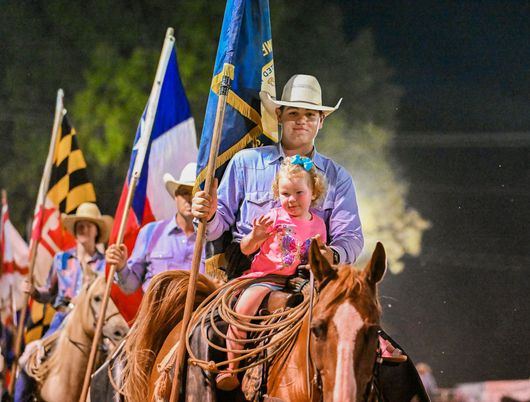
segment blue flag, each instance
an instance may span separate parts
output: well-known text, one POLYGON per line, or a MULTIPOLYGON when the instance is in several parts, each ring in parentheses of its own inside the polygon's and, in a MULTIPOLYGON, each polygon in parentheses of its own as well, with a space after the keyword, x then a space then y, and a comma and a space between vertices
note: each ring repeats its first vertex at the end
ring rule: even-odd
POLYGON ((228 72, 232 79, 230 89, 228 93, 219 152, 216 165, 216 177, 220 178, 226 164, 236 152, 247 147, 268 144, 277 141, 277 125, 275 116, 269 114, 261 106, 259 92, 263 90, 274 96, 275 87, 269 5, 268 0, 228 0, 226 6, 203 128, 199 149, 196 186, 202 185, 205 179, 219 96, 220 85, 225 63, 229 65, 228 72))

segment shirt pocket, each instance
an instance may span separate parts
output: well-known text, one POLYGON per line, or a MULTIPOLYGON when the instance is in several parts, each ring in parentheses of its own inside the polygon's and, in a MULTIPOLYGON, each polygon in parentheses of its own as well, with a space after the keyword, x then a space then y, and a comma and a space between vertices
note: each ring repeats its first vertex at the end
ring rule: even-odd
POLYGON ((251 226, 253 219, 268 213, 274 206, 275 201, 271 192, 251 192, 246 194, 241 210, 241 217, 251 226))
POLYGON ((155 250, 150 254, 151 266, 151 270, 154 275, 161 272, 167 271, 171 266, 174 261, 174 256, 172 250, 155 250))

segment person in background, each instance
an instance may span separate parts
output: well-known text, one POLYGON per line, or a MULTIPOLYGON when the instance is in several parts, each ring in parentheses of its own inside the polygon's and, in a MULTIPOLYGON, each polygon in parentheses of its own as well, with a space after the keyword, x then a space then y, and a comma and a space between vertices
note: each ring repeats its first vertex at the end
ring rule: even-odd
MULTIPOLYGON (((191 266, 196 238, 191 210, 192 189, 195 181, 196 169, 196 163, 190 163, 183 169, 178 182, 171 174, 166 173, 163 178, 166 189, 175 202, 177 214, 169 219, 152 222, 144 226, 140 231, 130 258, 128 260, 128 251, 125 244, 109 246, 106 252, 106 259, 109 264, 115 264, 117 268, 115 280, 121 289, 127 293, 132 293, 141 286, 145 292, 153 276, 161 272, 180 269, 189 270, 191 266)), ((203 251, 200 268, 200 272, 204 274, 204 249, 203 251)))

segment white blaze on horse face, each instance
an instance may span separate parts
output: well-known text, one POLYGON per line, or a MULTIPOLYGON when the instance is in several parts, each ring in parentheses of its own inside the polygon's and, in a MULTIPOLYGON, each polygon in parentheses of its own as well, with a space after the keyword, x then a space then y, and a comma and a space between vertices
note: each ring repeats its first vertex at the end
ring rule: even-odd
POLYGON ((356 394, 356 384, 353 359, 354 358, 355 340, 358 332, 363 326, 363 321, 358 311, 348 302, 343 302, 337 309, 333 318, 333 322, 336 328, 338 337, 337 346, 337 357, 333 398, 333 402, 355 402, 356 394))

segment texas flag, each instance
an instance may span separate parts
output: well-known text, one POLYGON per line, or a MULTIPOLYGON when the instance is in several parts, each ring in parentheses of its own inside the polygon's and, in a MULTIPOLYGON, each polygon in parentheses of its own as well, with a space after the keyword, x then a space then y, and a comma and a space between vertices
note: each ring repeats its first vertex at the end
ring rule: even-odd
POLYGON ((2 322, 5 323, 10 317, 14 317, 15 311, 23 308, 24 298, 20 287, 28 272, 28 266, 29 250, 27 244, 20 235, 9 219, 9 215, 6 195, 4 190, 2 190, 2 204, 0 242, 1 265, 0 274, 0 298, 2 322))
MULTIPOLYGON (((175 49, 172 44, 161 88, 160 96, 156 105, 156 113, 151 133, 147 143, 145 157, 126 223, 124 242, 131 254, 139 231, 144 225, 154 220, 166 219, 176 214, 175 200, 166 192, 162 176, 168 172, 178 179, 182 170, 188 163, 196 161, 198 152, 196 141, 195 125, 179 74, 175 49)), ((109 244, 115 243, 124 211, 129 186, 141 145, 145 141, 140 141, 146 124, 146 116, 150 100, 148 101, 137 130, 132 151, 130 166, 115 215, 115 221, 109 244)), ((135 315, 142 297, 141 288, 132 295, 125 295, 117 285, 113 285, 111 297, 126 320, 130 323, 135 315)))

